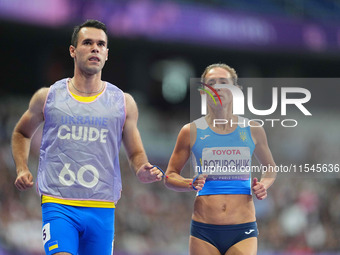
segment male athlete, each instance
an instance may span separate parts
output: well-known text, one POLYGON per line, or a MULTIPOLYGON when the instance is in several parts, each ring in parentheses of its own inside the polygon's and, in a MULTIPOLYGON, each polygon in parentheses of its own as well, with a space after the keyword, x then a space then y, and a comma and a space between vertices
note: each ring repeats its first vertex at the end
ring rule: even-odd
POLYGON ((211 98, 207 97, 208 112, 206 116, 184 126, 178 136, 176 145, 168 165, 165 182, 167 187, 176 191, 198 191, 194 206, 194 211, 192 216, 190 241, 189 245, 190 255, 255 255, 257 251, 257 239, 258 233, 251 189, 259 201, 266 198, 268 189, 273 183, 275 179, 275 173, 268 172, 263 175, 260 182, 255 178, 252 182, 250 173, 245 170, 249 169, 253 153, 262 165, 275 167, 275 163, 271 154, 264 129, 252 121, 249 126, 247 119, 232 114, 232 106, 233 98, 230 90, 223 88, 223 84, 236 85, 237 75, 234 69, 225 64, 212 64, 206 68, 202 76, 202 82, 215 90, 221 100, 222 104, 215 104, 211 98), (191 154, 194 167, 202 168, 200 177, 196 179, 183 178, 180 173, 191 154), (228 120, 227 124, 214 124, 214 119, 221 119, 228 120), (209 172, 209 167, 214 171, 209 172))
POLYGON ((148 162, 137 127, 138 111, 136 104, 131 95, 124 93, 117 87, 101 80, 102 69, 108 57, 108 39, 105 24, 95 20, 89 20, 79 26, 75 26, 69 51, 74 61, 74 77, 60 80, 48 88, 42 88, 33 95, 28 108, 15 127, 12 138, 12 150, 17 172, 17 178, 14 185, 21 191, 33 186, 33 177, 27 165, 31 138, 40 124, 44 122, 37 182, 37 187, 41 196, 43 224, 42 235, 44 247, 46 254, 71 255, 111 255, 113 251, 114 229, 114 208, 121 195, 121 179, 119 161, 119 152, 122 140, 125 147, 130 164, 139 179, 143 184, 162 180, 162 173, 148 162))

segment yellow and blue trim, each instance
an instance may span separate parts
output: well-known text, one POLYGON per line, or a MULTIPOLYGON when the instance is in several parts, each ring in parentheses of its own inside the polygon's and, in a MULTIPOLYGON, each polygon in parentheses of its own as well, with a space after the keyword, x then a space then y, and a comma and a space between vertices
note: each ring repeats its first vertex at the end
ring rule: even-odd
POLYGON ((84 200, 75 200, 63 199, 42 195, 42 204, 49 203, 54 203, 72 206, 84 207, 101 208, 115 208, 115 203, 113 202, 104 201, 84 200))

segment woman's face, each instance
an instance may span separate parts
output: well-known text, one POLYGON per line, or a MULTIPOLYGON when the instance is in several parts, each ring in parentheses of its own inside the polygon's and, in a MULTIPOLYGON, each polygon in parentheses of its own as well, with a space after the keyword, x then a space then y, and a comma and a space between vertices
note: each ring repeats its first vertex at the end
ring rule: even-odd
POLYGON ((232 85, 232 79, 231 74, 225 69, 220 67, 216 67, 207 72, 207 73, 205 77, 205 84, 206 84, 214 88, 217 92, 218 96, 216 94, 208 88, 204 88, 207 89, 212 94, 217 104, 215 104, 214 100, 209 96, 207 96, 207 101, 208 105, 214 107, 218 106, 221 107, 218 97, 220 97, 222 104, 222 106, 230 104, 232 101, 232 94, 230 90, 218 85, 232 85))

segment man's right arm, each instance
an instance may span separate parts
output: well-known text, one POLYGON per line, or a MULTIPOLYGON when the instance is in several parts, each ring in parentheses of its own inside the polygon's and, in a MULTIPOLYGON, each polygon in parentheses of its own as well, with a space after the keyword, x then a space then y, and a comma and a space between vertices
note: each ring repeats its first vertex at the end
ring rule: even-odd
POLYGON ((43 111, 44 104, 48 93, 48 88, 41 88, 34 94, 29 104, 29 108, 23 115, 18 122, 15 127, 12 136, 12 152, 14 160, 16 166, 17 176, 15 183, 15 186, 20 190, 25 190, 33 186, 33 177, 28 167, 28 159, 30 147, 31 138, 39 126, 44 120, 43 111))

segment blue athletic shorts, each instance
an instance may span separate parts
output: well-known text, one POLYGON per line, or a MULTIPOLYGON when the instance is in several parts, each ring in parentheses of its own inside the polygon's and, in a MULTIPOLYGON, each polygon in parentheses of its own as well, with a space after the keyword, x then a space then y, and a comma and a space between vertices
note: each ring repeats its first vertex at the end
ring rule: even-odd
POLYGON ((43 219, 42 234, 44 248, 47 255, 51 255, 60 252, 67 252, 73 255, 92 255, 96 254, 105 255, 113 255, 114 227, 114 208, 103 208, 81 207, 65 205, 54 203, 44 203, 42 206, 42 221, 43 219))
POLYGON ((258 237, 258 231, 256 222, 252 222, 248 223, 232 225, 218 225, 208 224, 197 222, 192 220, 191 225, 191 236, 193 236, 209 243, 216 247, 220 252, 221 254, 225 254, 228 249, 235 244, 241 241, 251 237, 258 237))

